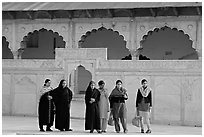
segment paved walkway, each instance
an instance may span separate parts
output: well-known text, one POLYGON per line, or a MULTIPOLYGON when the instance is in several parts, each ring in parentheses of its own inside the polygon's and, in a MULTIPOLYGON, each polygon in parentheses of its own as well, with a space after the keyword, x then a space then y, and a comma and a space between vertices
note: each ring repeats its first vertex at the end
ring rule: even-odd
MULTIPOLYGON (((66 132, 68 131, 61 132, 57 130, 53 127, 52 128, 54 132, 40 132, 38 128, 38 124, 37 117, 19 117, 15 116, 15 117, 6 116, 2 116, 2 134, 5 135, 32 135, 44 135, 42 134, 49 135, 67 135, 65 134, 74 135, 88 135, 92 134, 88 132, 84 130, 84 120, 82 119, 71 119, 71 127, 73 130, 73 132, 66 132)), ((152 127, 152 131, 151 135, 202 135, 202 127, 179 126, 157 125, 153 124, 152 127)), ((128 131, 127 135, 144 135, 140 133, 140 129, 131 125, 131 123, 128 123, 128 131)), ((124 133, 123 132, 119 133, 115 133, 114 131, 114 127, 112 126, 108 126, 107 131, 107 133, 103 133, 103 134, 112 135, 124 135, 124 133)), ((94 135, 98 134, 97 132, 93 132, 94 135)))

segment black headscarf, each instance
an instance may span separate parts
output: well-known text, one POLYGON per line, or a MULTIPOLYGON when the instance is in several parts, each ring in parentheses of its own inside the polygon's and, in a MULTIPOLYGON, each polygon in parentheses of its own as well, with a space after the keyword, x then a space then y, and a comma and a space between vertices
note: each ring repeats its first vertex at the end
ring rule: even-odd
POLYGON ((43 86, 46 86, 46 83, 52 80, 48 79, 46 79, 43 86))
POLYGON ((62 89, 63 88, 62 83, 67 80, 63 79, 62 79, 59 84, 58 87, 58 88, 62 89))
POLYGON ((91 88, 91 84, 95 84, 95 82, 94 81, 90 81, 88 86, 86 90, 87 91, 92 91, 94 89, 91 88))

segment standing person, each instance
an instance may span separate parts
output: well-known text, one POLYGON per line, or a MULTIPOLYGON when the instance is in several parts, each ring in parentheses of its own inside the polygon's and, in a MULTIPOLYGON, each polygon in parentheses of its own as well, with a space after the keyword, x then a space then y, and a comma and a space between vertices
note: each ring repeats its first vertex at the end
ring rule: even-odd
POLYGON ((108 116, 108 112, 110 111, 109 107, 108 94, 107 89, 104 88, 105 84, 105 82, 101 80, 101 81, 98 82, 99 87, 98 89, 100 93, 99 107, 100 113, 101 130, 103 131, 100 131, 106 133, 107 123, 108 116))
POLYGON ((67 87, 66 80, 62 79, 64 80, 61 80, 58 87, 51 92, 51 94, 54 100, 56 108, 55 124, 55 128, 61 131, 72 131, 72 129, 70 129, 70 106, 72 98, 73 95, 71 90, 67 87))
POLYGON ((101 133, 100 128, 100 121, 99 104, 98 104, 100 97, 100 93, 95 87, 95 82, 93 81, 91 81, 88 86, 87 91, 86 89, 85 100, 86 107, 85 118, 85 130, 90 130, 90 133, 93 133, 94 129, 96 129, 98 133, 101 133))
POLYGON ((46 79, 44 84, 41 90, 40 91, 40 97, 38 111, 39 125, 40 131, 44 132, 43 125, 47 125, 46 131, 53 131, 50 129, 53 124, 54 118, 54 103, 51 96, 49 95, 49 91, 51 91, 52 90, 51 83, 50 79, 46 79))
POLYGON ((142 87, 139 88, 137 93, 136 104, 137 112, 139 112, 139 116, 142 116, 141 125, 141 133, 144 133, 144 126, 143 119, 147 120, 146 121, 148 130, 147 129, 146 133, 151 133, 150 122, 150 114, 152 106, 152 95, 151 91, 152 91, 148 86, 147 81, 148 80, 144 79, 141 81, 142 87))
POLYGON ((125 100, 129 99, 128 98, 127 91, 126 89, 122 87, 122 82, 121 80, 117 80, 116 82, 116 86, 112 91, 109 97, 111 111, 112 111, 114 121, 115 125, 115 129, 118 134, 120 131, 119 118, 122 124, 123 130, 124 128, 124 133, 127 133, 128 129, 127 131, 127 110, 125 102, 125 100))

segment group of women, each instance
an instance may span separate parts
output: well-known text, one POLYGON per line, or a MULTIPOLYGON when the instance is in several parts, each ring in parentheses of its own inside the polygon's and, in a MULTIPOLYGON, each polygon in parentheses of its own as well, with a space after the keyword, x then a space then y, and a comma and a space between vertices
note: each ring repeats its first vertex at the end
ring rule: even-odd
MULTIPOLYGON (((102 79, 98 83, 98 88, 96 88, 96 84, 94 81, 90 81, 86 91, 85 98, 86 109, 85 116, 85 130, 90 130, 90 133, 93 133, 95 129, 99 133, 106 133, 107 126, 108 122, 108 118, 113 117, 116 132, 120 134, 120 125, 119 120, 120 120, 123 128, 123 132, 126 133, 128 132, 127 125, 127 110, 125 102, 128 98, 127 90, 122 86, 122 81, 117 79, 115 87, 109 95, 107 90, 105 87, 105 83, 102 79)), ((61 80, 59 86, 53 90, 50 86, 50 80, 46 79, 43 87, 41 91, 41 95, 39 105, 39 125, 40 131, 44 131, 43 125, 47 125, 46 131, 53 131, 49 128, 53 125, 54 117, 55 112, 55 128, 61 131, 73 131, 70 128, 70 105, 72 98, 72 91, 68 88, 66 84, 66 80, 61 80)), ((136 115, 143 117, 140 121, 141 127, 141 133, 144 133, 144 118, 147 124, 147 129, 146 133, 151 133, 150 122, 150 114, 152 106, 152 90, 148 87, 146 78, 141 81, 142 86, 138 90, 136 98, 136 115)))

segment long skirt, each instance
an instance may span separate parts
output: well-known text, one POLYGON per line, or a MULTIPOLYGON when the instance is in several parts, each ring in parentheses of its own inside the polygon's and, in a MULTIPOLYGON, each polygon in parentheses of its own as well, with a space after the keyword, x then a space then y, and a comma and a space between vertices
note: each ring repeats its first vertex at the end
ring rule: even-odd
POLYGON ((47 95, 48 94, 45 94, 41 96, 38 109, 38 110, 39 126, 42 127, 40 126, 47 125, 51 126, 53 125, 54 117, 54 104, 52 100, 48 100, 47 95))

